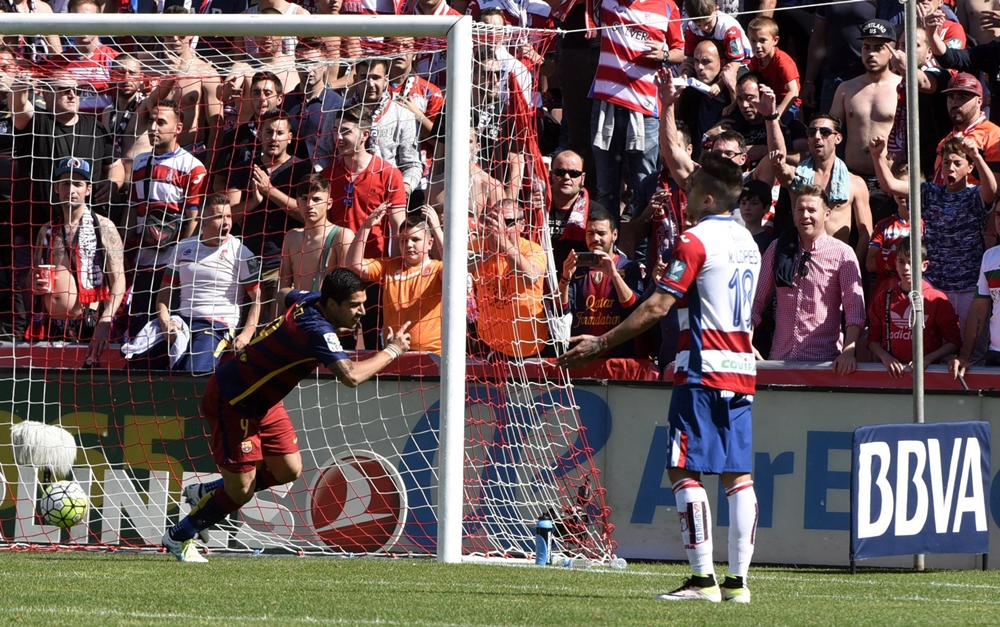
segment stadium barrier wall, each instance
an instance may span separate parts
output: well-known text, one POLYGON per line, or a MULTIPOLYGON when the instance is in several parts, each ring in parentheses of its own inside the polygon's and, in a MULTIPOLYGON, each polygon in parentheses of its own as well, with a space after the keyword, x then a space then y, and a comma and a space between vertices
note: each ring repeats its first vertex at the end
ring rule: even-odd
MULTIPOLYGON (((903 390, 878 389, 885 371, 872 365, 849 377, 837 377, 826 367, 762 368, 754 414, 754 478, 760 507, 755 562, 830 565, 848 565, 851 432, 859 425, 910 422, 913 398, 903 390)), ((128 385, 124 376, 84 371, 34 371, 32 379, 17 376, 0 380, 0 394, 13 399, 13 422, 25 417, 60 422, 77 433, 86 463, 94 469, 92 480, 102 488, 92 504, 120 529, 110 530, 75 528, 79 542, 116 542, 118 534, 155 545, 169 517, 175 517, 182 484, 195 475, 214 471, 197 408, 205 380, 182 377, 154 378, 152 385, 128 385), (173 399, 168 410, 160 399, 173 399)), ((306 472, 291 490, 265 493, 247 509, 251 516, 240 540, 251 546, 270 534, 286 537, 291 530, 310 538, 310 521, 291 512, 309 512, 309 489, 335 457, 368 452, 385 458, 404 478, 408 518, 394 548, 420 553, 433 548, 436 454, 424 454, 437 434, 438 382, 430 377, 399 381, 389 378, 350 390, 327 378, 307 383, 285 401, 300 438, 306 472), (348 448, 354 426, 381 422, 386 439, 348 448)), ((575 395, 607 496, 620 557, 684 560, 665 463, 666 415, 672 389, 663 383, 582 381, 575 386, 575 395)), ((982 371, 969 381, 981 390, 963 393, 939 366, 929 371, 925 413, 929 422, 985 420, 996 430, 1000 424, 1000 375, 982 371)), ((16 523, 15 511, 30 513, 34 474, 15 467, 7 433, 12 416, 1 416, 0 425, 0 542, 54 542, 41 530, 16 523)), ((716 525, 716 560, 726 559, 725 537, 728 514, 716 480, 707 479, 716 525)), ((988 515, 990 540, 1000 541, 1000 459, 993 453, 988 515)), ((928 555, 927 567, 978 568, 979 557, 963 555, 928 555)), ((910 557, 865 560, 864 565, 911 567, 910 557)), ((226 537, 212 536, 215 546, 224 546, 226 537)), ((336 541, 350 540, 350 527, 336 541)))

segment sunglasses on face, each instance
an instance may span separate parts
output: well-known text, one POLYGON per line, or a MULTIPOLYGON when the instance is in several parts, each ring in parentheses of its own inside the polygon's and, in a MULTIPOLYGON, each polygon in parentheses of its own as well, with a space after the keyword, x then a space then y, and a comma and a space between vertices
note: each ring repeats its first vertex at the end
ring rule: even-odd
POLYGON ((574 179, 582 176, 584 172, 579 170, 571 169, 560 168, 556 168, 551 170, 551 174, 556 178, 560 178, 568 175, 569 177, 574 179))
POLYGON ((826 138, 837 132, 833 129, 826 127, 807 127, 807 135, 812 136, 818 133, 824 138, 826 138))

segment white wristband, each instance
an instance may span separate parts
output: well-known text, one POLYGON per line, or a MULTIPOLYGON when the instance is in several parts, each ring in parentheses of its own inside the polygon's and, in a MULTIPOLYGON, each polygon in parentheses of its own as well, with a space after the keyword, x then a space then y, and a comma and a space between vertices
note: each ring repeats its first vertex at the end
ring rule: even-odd
POLYGON ((392 360, 398 359, 402 355, 402 351, 394 345, 390 344, 384 348, 384 351, 390 354, 392 360))

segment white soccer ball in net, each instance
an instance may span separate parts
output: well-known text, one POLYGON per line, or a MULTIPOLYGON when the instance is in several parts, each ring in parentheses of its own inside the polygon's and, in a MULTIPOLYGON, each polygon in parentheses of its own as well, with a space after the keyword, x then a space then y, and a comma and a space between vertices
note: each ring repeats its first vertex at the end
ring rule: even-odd
POLYGON ((87 513, 88 505, 88 498, 82 487, 75 481, 58 481, 49 486, 45 491, 39 505, 39 511, 45 524, 57 526, 61 528, 69 528, 81 522, 87 513))

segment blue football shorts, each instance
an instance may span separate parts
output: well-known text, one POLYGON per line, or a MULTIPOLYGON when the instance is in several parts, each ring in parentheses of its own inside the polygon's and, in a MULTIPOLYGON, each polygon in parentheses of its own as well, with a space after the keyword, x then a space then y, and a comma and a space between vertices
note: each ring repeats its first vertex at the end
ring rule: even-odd
POLYGON ((725 472, 748 473, 752 472, 752 425, 751 412, 753 396, 709 388, 698 385, 682 385, 674 387, 668 415, 668 468, 675 467, 708 474, 720 474, 725 472))

